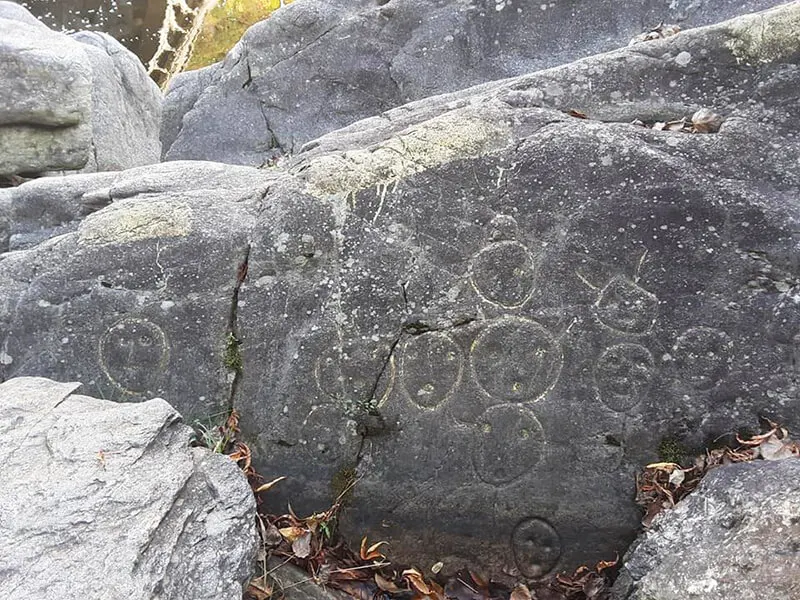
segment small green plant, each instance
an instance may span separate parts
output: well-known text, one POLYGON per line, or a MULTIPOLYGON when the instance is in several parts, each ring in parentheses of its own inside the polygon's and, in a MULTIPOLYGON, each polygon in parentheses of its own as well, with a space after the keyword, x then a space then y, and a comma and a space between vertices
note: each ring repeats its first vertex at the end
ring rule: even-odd
POLYGON ((679 442, 675 438, 665 437, 660 442, 657 450, 660 461, 678 464, 687 457, 687 449, 679 442))
POLYGON ((243 360, 240 347, 241 342, 236 337, 233 333, 229 333, 227 337, 226 342, 223 360, 224 366, 229 370, 239 373, 243 370, 243 360))
POLYGON ((208 418, 205 423, 198 420, 194 422, 193 427, 196 433, 197 439, 197 443, 211 450, 216 453, 225 453, 235 438, 238 428, 238 415, 235 410, 230 413, 219 413, 208 418), (225 416, 225 420, 220 424, 214 423, 214 417, 225 416))

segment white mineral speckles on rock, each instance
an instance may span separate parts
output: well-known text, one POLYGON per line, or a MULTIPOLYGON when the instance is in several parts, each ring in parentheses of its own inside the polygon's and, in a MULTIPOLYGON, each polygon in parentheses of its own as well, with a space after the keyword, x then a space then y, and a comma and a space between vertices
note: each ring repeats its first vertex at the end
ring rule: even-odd
POLYGON ((682 51, 674 59, 675 63, 681 66, 685 66, 688 65, 692 58, 691 54, 686 51, 682 51))

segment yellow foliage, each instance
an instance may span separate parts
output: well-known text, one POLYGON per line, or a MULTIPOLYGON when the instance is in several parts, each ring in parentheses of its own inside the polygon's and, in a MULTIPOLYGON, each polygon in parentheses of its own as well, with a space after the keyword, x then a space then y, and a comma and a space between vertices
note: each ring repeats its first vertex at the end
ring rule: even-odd
MULTIPOLYGON (((196 41, 190 58, 185 70, 191 70, 200 68, 222 60, 230 49, 235 45, 250 26, 266 18, 275 10, 281 7, 281 0, 223 0, 207 15, 201 32, 196 41)), ((284 0, 283 4, 288 4, 293 0, 284 0)))

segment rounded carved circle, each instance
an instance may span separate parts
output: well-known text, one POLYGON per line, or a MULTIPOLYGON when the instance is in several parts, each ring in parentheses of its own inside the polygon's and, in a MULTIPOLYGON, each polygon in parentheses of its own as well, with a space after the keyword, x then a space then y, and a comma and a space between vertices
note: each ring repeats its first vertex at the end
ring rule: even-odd
POLYGON ((169 345, 164 331, 156 324, 144 319, 131 317, 120 320, 109 328, 100 340, 99 351, 101 368, 112 382, 123 390, 133 393, 144 392, 152 388, 165 369, 169 359, 169 345))
POLYGON ((401 369, 403 386, 412 402, 423 408, 431 409, 439 407, 450 397, 460 381, 463 360, 461 352, 456 344, 448 335, 440 333, 430 333, 412 337, 407 341, 403 348, 401 359, 401 369))
POLYGON ((687 330, 677 339, 672 351, 674 359, 686 382, 700 390, 706 390, 711 388, 726 375, 732 362, 733 344, 729 336, 723 331, 708 327, 695 327, 687 330))
POLYGON ((359 437, 355 429, 355 423, 344 416, 339 408, 333 405, 322 405, 312 409, 304 421, 301 438, 305 451, 315 460, 330 464, 334 463, 344 458, 351 459, 357 454, 359 437))
POLYGON ((517 241, 504 241, 491 244, 476 255, 472 263, 472 283, 481 296, 490 302, 509 308, 521 306, 529 297, 533 289, 535 272, 533 262, 527 249, 517 241))
POLYGON ((505 404, 488 408, 478 420, 478 438, 473 447, 473 465, 481 481, 495 485, 502 485, 515 480, 531 470, 541 459, 543 453, 545 438, 542 426, 530 411, 518 405, 505 404))
POLYGON ((394 360, 390 361, 385 374, 381 379, 375 389, 375 373, 381 368, 387 349, 382 346, 359 346, 355 344, 347 344, 344 348, 338 347, 329 348, 317 359, 315 367, 315 378, 319 389, 332 400, 342 403, 371 400, 374 391, 374 397, 379 403, 385 400, 391 390, 394 379, 394 360))
POLYGON ((642 288, 626 277, 618 276, 612 279, 601 292, 595 305, 598 318, 602 323, 611 328, 622 332, 639 334, 647 332, 652 326, 657 316, 658 306, 658 300, 655 295, 642 288))
POLYGON ((476 381, 487 394, 496 400, 518 402, 536 400, 542 397, 556 382, 562 363, 561 349, 555 339, 539 323, 521 318, 504 318, 487 327, 472 344, 471 361, 476 381))
POLYGON ((601 401, 612 410, 619 412, 623 412, 631 408, 643 400, 649 387, 655 372, 655 365, 653 357, 647 348, 637 344, 624 343, 612 346, 605 350, 598 360, 595 369, 595 381, 601 401))
POLYGON ((539 578, 551 572, 557 565, 562 552, 562 543, 559 535, 553 526, 543 519, 534 517, 529 517, 520 522, 515 528, 511 537, 511 546, 516 566, 522 575, 529 578, 539 578))

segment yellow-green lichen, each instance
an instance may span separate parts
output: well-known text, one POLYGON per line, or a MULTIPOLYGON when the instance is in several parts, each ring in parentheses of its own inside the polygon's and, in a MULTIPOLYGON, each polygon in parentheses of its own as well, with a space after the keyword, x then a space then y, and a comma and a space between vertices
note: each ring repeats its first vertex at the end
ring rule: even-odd
POLYGON ((341 194, 348 195, 374 186, 389 185, 411 175, 463 158, 481 156, 507 145, 510 140, 510 125, 493 121, 481 116, 479 110, 462 110, 449 112, 412 127, 373 147, 322 156, 302 165, 309 193, 319 197, 341 194))
POLYGON ((184 203, 159 200, 132 200, 117 202, 100 211, 89 216, 81 223, 78 233, 80 243, 90 245, 120 244, 155 238, 186 237, 191 231, 192 209, 184 203))
POLYGON ((354 486, 357 480, 357 473, 355 468, 351 465, 347 465, 337 470, 332 477, 331 482, 331 489, 333 501, 345 504, 352 496, 354 486))
POLYGON ((800 51, 800 5, 793 3, 755 14, 745 16, 735 20, 728 29, 730 38, 726 45, 738 62, 748 64, 769 63, 787 58, 800 51))
MULTIPOLYGON (((264 19, 281 6, 281 0, 229 0, 221 2, 205 16, 202 28, 193 46, 191 56, 184 70, 197 69, 221 61, 227 53, 240 39, 246 30, 252 25, 264 19)), ((293 0, 284 0, 283 4, 288 4, 293 0)))

